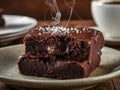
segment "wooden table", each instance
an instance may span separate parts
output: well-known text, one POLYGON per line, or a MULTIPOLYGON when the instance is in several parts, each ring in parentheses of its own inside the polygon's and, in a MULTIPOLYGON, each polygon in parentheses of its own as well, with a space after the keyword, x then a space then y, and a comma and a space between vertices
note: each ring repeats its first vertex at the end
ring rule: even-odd
MULTIPOLYGON (((94 87, 88 90, 120 90, 120 77, 118 77, 116 78, 111 80, 101 83, 94 87)), ((70 21, 68 26, 76 26, 74 27, 87 26, 87 27, 90 26, 95 26, 95 23, 91 20, 81 21, 77 21, 73 20, 75 21, 70 21)), ((111 47, 115 49, 120 50, 120 42, 114 42, 117 44, 113 45, 113 42, 105 42, 105 45, 111 47)), ((4 84, 0 83, 0 90, 18 90, 16 89, 11 87, 4 84)), ((19 39, 14 41, 13 41, 11 45, 22 43, 22 39, 24 38, 19 39)), ((49 24, 49 22, 41 21, 40 22, 39 20, 38 25, 45 25, 49 24)), ((62 21, 61 24, 61 25, 66 26, 66 21, 62 21)))

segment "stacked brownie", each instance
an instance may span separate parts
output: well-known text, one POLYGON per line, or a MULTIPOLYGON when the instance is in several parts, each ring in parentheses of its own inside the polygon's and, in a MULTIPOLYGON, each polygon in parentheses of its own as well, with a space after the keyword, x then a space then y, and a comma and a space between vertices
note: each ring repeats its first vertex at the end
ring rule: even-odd
POLYGON ((4 12, 2 8, 0 8, 0 27, 4 26, 5 22, 3 18, 4 17, 2 17, 4 12))
POLYGON ((99 65, 101 57, 101 50, 104 44, 104 40, 103 35, 100 31, 94 30, 90 28, 76 28, 70 27, 66 28, 62 26, 44 26, 42 27, 38 27, 34 29, 28 34, 24 37, 25 53, 25 54, 19 57, 18 65, 20 73, 26 75, 36 76, 52 78, 63 79, 71 79, 87 77, 91 74, 94 69, 99 65))

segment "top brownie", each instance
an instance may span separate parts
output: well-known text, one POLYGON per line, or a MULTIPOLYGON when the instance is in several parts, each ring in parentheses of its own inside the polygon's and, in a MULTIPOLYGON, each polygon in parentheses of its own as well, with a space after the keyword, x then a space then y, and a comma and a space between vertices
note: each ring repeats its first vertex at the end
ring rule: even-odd
POLYGON ((25 53, 31 57, 34 58, 38 57, 44 59, 49 58, 49 60, 54 60, 56 58, 61 58, 72 59, 80 61, 82 61, 90 59, 90 56, 92 59, 93 54, 96 53, 101 52, 100 50, 103 46, 104 45, 104 41, 103 34, 99 31, 86 27, 78 28, 68 27, 66 28, 62 26, 42 26, 44 27, 39 26, 31 31, 30 33, 26 35, 24 39, 25 49, 25 53))

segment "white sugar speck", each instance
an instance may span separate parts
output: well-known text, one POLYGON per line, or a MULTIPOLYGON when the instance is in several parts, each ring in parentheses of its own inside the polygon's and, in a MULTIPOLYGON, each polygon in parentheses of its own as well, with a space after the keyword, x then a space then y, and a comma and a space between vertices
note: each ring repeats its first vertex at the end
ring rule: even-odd
POLYGON ((83 31, 87 30, 85 29, 87 28, 83 28, 83 31))
MULTIPOLYGON (((43 27, 38 27, 38 30, 41 32, 39 34, 43 33, 47 34, 51 33, 52 34, 67 34, 71 32, 69 31, 72 31, 78 33, 79 33, 79 29, 77 28, 71 27, 69 28, 68 26, 68 28, 61 26, 47 26, 43 27)), ((82 29, 85 30, 85 28, 82 29)))

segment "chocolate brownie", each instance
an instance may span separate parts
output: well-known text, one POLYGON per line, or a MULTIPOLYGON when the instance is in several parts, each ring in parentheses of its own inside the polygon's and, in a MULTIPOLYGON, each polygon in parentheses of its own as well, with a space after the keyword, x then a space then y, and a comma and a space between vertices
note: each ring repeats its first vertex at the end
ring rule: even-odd
POLYGON ((101 50, 104 44, 104 41, 103 34, 99 31, 89 28, 73 28, 71 27, 65 28, 61 26, 45 26, 41 27, 38 27, 34 29, 28 34, 24 37, 25 50, 25 54, 21 57, 20 56, 19 61, 18 63, 19 69, 22 74, 29 75, 38 76, 55 78, 62 79, 70 79, 77 78, 88 77, 93 70, 99 65, 100 61, 101 54, 101 50))
POLYGON ((2 16, 3 16, 4 11, 2 11, 4 10, 0 8, 0 27, 4 26, 5 22, 2 16))

